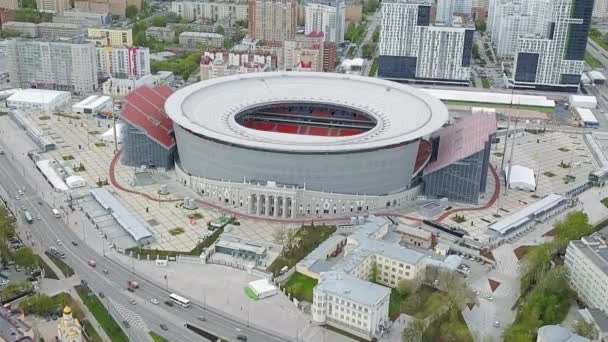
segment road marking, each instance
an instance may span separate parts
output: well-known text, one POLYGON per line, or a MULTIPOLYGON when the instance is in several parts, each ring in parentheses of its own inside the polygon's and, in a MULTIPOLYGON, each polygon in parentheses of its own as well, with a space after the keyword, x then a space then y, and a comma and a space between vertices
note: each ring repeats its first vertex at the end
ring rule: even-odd
POLYGON ((126 321, 133 327, 145 331, 150 331, 143 319, 139 315, 125 307, 111 298, 109 298, 110 303, 114 306, 120 315, 126 321))

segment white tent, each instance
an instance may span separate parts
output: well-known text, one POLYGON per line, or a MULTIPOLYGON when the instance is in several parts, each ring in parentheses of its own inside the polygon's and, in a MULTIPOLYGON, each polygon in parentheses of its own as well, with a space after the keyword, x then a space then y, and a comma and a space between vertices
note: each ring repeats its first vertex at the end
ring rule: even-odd
MULTIPOLYGON (((116 125, 116 136, 118 144, 123 142, 123 131, 125 128, 125 124, 121 122, 117 122, 116 125)), ((100 137, 102 141, 109 142, 113 142, 114 140, 114 130, 115 129, 111 128, 104 132, 100 137)))
POLYGON ((258 279, 260 280, 253 281, 248 284, 248 286, 256 295, 258 299, 269 297, 274 295, 278 292, 277 287, 273 285, 266 279, 258 279))
POLYGON ((65 181, 68 187, 71 189, 82 187, 86 186, 86 182, 84 178, 80 176, 74 175, 66 178, 65 181))
POLYGON ((509 177, 509 188, 524 190, 531 191, 529 192, 535 191, 536 187, 535 177, 534 172, 532 169, 519 165, 512 165, 509 177))

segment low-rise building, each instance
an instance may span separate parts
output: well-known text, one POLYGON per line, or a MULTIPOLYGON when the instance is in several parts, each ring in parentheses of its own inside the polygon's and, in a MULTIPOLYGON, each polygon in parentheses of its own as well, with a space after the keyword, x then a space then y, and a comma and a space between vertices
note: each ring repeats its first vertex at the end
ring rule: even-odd
POLYGON ((582 337, 572 332, 568 329, 564 327, 557 325, 547 325, 539 328, 537 334, 536 342, 592 342, 588 338, 582 337))
POLYGON ((63 310, 63 315, 59 321, 57 332, 57 337, 59 342, 79 342, 84 341, 82 327, 78 319, 72 316, 72 309, 67 305, 63 310))
POLYGON ((6 101, 7 107, 14 109, 18 109, 24 112, 51 113, 68 105, 71 99, 71 94, 65 91, 61 91, 38 89, 24 89, 10 96, 6 101))
POLYGON ((0 307, 0 341, 19 342, 29 342, 38 341, 38 337, 34 330, 30 325, 24 322, 24 316, 22 312, 18 311, 12 311, 4 307, 0 307))
POLYGON ((160 73, 155 75, 151 74, 146 75, 138 79, 111 78, 102 84, 102 91, 103 95, 112 96, 125 96, 139 87, 146 86, 152 87, 165 84, 167 83, 166 79, 173 76, 172 74, 160 73))
POLYGON ((184 32, 179 35, 179 43, 181 47, 188 48, 197 48, 202 45, 209 48, 223 48, 224 36, 216 33, 198 32, 184 32))
POLYGON ((0 8, 5 9, 11 10, 15 10, 19 8, 19 4, 18 0, 0 0, 0 8))
POLYGON ((175 37, 175 33, 174 30, 169 27, 149 27, 146 31, 146 36, 148 39, 153 38, 157 40, 164 41, 173 41, 175 37))
POLYGON ((608 247, 607 238, 608 232, 604 229, 603 231, 597 232, 580 240, 570 242, 566 250, 565 263, 570 283, 577 293, 579 298, 583 300, 589 307, 599 309, 606 313, 608 313, 608 278, 608 247))
POLYGON ((52 22, 54 23, 73 24, 83 28, 96 27, 107 26, 112 24, 111 14, 107 12, 103 13, 95 12, 90 12, 74 10, 69 11, 65 11, 62 15, 53 16, 52 22))
POLYGON ((101 42, 101 45, 106 46, 133 46, 133 40, 132 29, 110 28, 88 28, 88 36, 101 42))
POLYGON ((390 322, 388 317, 389 309, 390 289, 339 271, 323 273, 313 291, 313 305, 311 309, 314 322, 320 324, 328 324, 363 338, 370 339, 381 335, 388 327, 390 322))
POLYGON ((78 25, 72 24, 62 23, 45 22, 37 24, 38 33, 39 37, 43 39, 47 39, 52 40, 63 38, 71 38, 80 35, 84 33, 82 29, 78 25))
POLYGON ((2 25, 2 30, 7 31, 11 31, 16 32, 25 37, 30 38, 34 38, 38 37, 37 25, 33 23, 28 22, 8 21, 2 25))
POLYGON ((112 106, 112 100, 109 96, 96 95, 92 95, 72 106, 72 112, 79 114, 97 114, 106 109, 112 106))
POLYGON ((396 228, 396 232, 401 233, 401 242, 418 247, 426 249, 431 249, 433 242, 432 233, 424 229, 420 226, 414 226, 403 224, 399 224, 396 228))
POLYGON ((255 52, 233 50, 229 51, 225 50, 212 50, 204 52, 201 59, 200 68, 200 74, 201 80, 206 80, 230 75, 255 72, 264 72, 277 70, 277 55, 270 52, 264 51, 253 51, 255 52))

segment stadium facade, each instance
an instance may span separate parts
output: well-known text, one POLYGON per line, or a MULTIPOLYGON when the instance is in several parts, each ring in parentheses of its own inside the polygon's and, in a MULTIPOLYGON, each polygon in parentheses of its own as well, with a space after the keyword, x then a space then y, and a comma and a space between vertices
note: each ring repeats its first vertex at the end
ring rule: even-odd
POLYGON ((165 103, 165 112, 172 119, 177 147, 176 170, 180 182, 196 190, 200 194, 231 209, 254 215, 287 218, 351 215, 400 207, 410 203, 422 192, 420 173, 431 157, 431 145, 424 138, 442 127, 448 118, 447 109, 439 100, 411 87, 379 79, 324 73, 277 72, 231 76, 193 84, 172 94, 165 103))

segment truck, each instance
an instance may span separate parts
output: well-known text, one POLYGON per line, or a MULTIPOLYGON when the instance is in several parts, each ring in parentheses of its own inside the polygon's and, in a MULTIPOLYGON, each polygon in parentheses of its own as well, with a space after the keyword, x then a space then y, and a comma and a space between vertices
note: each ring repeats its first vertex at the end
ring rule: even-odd
POLYGON ((27 223, 31 224, 33 223, 33 219, 30 213, 26 210, 22 213, 24 213, 24 217, 27 222, 27 223))

